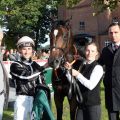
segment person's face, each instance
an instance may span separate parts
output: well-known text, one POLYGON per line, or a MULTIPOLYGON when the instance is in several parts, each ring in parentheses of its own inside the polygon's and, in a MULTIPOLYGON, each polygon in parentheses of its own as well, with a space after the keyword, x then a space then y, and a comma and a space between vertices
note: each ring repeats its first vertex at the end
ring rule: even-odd
POLYGON ((96 60, 96 59, 98 55, 97 47, 93 44, 89 45, 86 47, 85 53, 86 59, 88 61, 92 61, 96 60))
POLYGON ((116 26, 111 26, 108 31, 108 35, 111 41, 115 43, 119 43, 120 41, 120 29, 118 25, 114 25, 116 26))
POLYGON ((5 49, 2 49, 1 52, 3 55, 5 53, 5 49))
POLYGON ((13 49, 10 49, 10 53, 12 54, 13 53, 13 49))
POLYGON ((24 58, 28 59, 32 57, 33 49, 32 47, 24 47, 20 49, 20 53, 24 58))

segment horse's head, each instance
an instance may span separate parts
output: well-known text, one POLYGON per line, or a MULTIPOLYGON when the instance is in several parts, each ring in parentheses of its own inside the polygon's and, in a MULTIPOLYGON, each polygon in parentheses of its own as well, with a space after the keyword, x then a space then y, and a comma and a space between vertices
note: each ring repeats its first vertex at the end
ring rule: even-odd
POLYGON ((73 40, 71 30, 69 25, 67 23, 67 26, 65 21, 58 21, 57 24, 54 25, 52 31, 51 29, 50 38, 50 49, 51 47, 50 51, 51 49, 50 53, 49 62, 50 66, 51 66, 56 69, 57 68, 61 65, 63 65, 65 61, 67 61, 72 62, 74 58, 73 59, 73 55, 75 55, 77 51, 73 44, 73 40))

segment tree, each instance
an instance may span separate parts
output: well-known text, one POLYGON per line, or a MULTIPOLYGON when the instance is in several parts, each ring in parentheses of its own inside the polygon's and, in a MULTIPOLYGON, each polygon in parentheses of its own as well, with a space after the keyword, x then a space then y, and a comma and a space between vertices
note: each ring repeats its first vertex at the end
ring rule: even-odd
POLYGON ((120 0, 94 0, 92 3, 93 6, 96 11, 97 15, 98 14, 102 12, 107 9, 111 10, 111 11, 115 9, 115 8, 119 6, 120 2, 120 0))
POLYGON ((36 39, 38 38, 39 27, 41 20, 40 20, 44 15, 44 11, 46 7, 47 3, 48 5, 51 4, 54 8, 55 4, 52 4, 52 1, 46 0, 42 1, 44 0, 1 0, 0 3, 0 17, 1 15, 0 23, 2 26, 6 26, 7 29, 9 29, 8 35, 13 35, 14 33, 15 38, 18 37, 22 36, 20 35, 25 35, 29 34, 30 35, 36 39))
MULTIPOLYGON (((118 8, 119 3, 120 5, 120 0, 90 0, 92 1, 92 5, 95 9, 97 14, 99 14, 99 13, 104 11, 105 10, 109 8, 111 11, 115 9, 117 6, 118 8)), ((65 2, 63 3, 65 3, 67 7, 72 7, 81 1, 84 1, 82 0, 65 0, 65 2)))
POLYGON ((33 29, 37 22, 39 18, 39 16, 41 16, 42 15, 40 11, 41 11, 41 10, 45 5, 47 1, 48 0, 44 0, 44 2, 41 1, 43 0, 1 0, 0 5, 1 3, 1 15, 5 15, 5 18, 8 23, 7 28, 8 26, 8 29, 12 32, 20 33, 23 32, 21 33, 27 32, 32 30, 30 29, 33 29))

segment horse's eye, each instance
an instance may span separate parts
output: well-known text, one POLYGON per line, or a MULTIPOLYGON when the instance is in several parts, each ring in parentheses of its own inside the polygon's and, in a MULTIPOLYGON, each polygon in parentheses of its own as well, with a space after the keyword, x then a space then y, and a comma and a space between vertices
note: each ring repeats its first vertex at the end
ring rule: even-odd
POLYGON ((63 38, 63 39, 67 39, 67 33, 64 33, 63 38))

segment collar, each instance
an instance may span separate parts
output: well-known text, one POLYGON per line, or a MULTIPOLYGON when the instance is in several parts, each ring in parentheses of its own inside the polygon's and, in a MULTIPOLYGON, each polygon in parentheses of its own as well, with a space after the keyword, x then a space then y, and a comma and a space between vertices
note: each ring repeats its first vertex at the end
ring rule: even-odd
POLYGON ((112 48, 115 52, 116 48, 115 46, 117 45, 119 48, 120 44, 120 43, 112 43, 112 48))
POLYGON ((22 56, 21 55, 20 61, 21 61, 26 64, 29 65, 31 65, 33 62, 31 58, 29 59, 27 59, 22 56))
POLYGON ((92 61, 87 61, 87 60, 83 63, 86 64, 90 64, 94 62, 96 60, 92 61))

